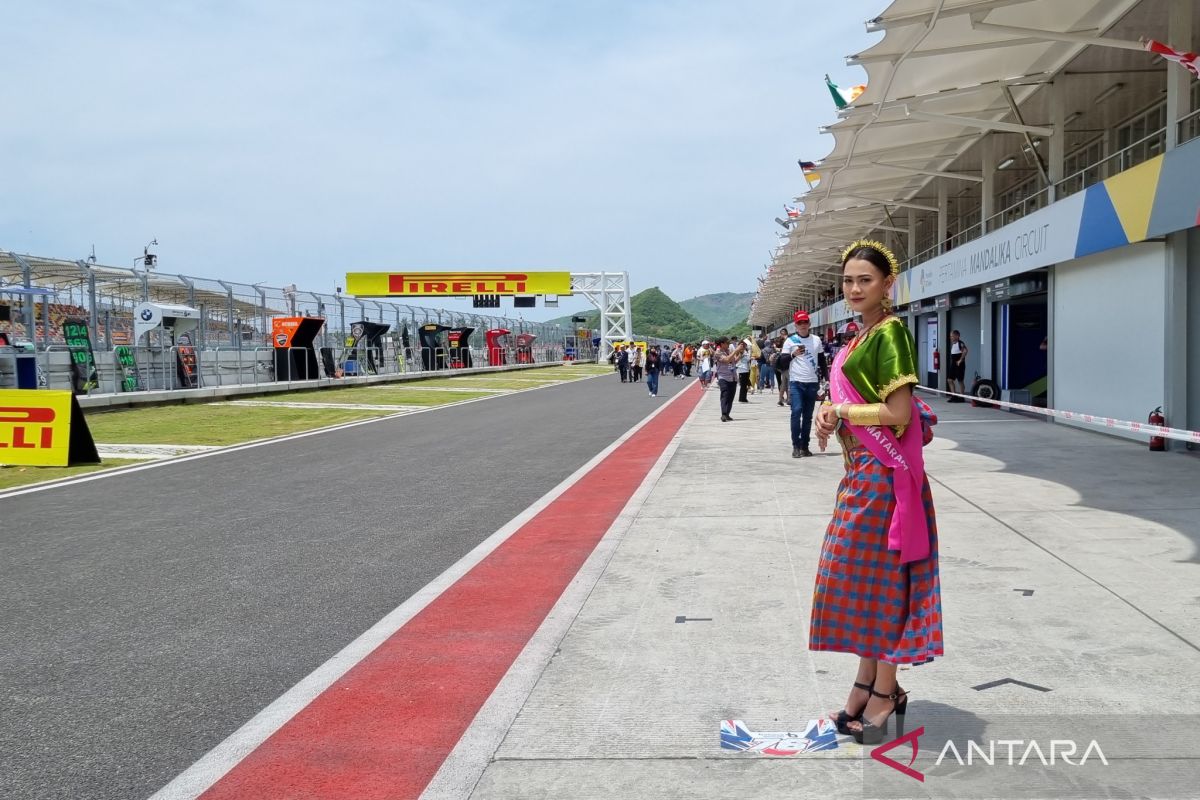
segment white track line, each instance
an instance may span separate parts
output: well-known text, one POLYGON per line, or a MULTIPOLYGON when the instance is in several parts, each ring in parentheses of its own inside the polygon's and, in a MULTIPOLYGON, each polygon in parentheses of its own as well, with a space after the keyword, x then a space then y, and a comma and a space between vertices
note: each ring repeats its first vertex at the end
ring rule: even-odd
MULTIPOLYGON (((207 790, 326 689, 397 631, 556 499, 581 480, 599 463, 685 393, 680 392, 635 425, 602 451, 477 546, 461 559, 294 686, 152 796, 149 800, 192 800, 207 790)), ((618 522, 631 510, 631 499, 618 522)))
POLYGON ((218 448, 207 452, 157 461, 152 463, 104 470, 80 476, 30 485, 0 492, 0 501, 9 498, 128 474, 210 457, 309 437, 356 427, 473 403, 482 402, 499 397, 539 390, 544 387, 532 387, 515 391, 508 395, 494 395, 453 402, 421 409, 335 425, 283 436, 264 439, 218 448))

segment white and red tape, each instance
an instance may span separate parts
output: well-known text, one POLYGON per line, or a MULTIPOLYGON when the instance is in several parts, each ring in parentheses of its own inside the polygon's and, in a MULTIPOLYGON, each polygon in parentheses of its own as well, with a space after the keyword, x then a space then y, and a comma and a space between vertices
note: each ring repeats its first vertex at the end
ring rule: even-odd
POLYGON ((1196 444, 1200 444, 1200 431, 1180 429, 1140 422, 1136 422, 1077 412, 1043 408, 1012 402, 979 398, 974 396, 954 393, 922 386, 921 390, 980 403, 984 403, 1007 409, 1013 409, 1045 416, 1080 422, 1111 430, 1118 430, 1149 437, 1157 436, 1196 444))

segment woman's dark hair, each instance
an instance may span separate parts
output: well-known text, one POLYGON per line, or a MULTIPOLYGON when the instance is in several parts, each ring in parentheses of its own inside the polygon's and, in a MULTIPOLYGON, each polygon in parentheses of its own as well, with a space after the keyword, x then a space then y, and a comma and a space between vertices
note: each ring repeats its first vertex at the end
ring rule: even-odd
POLYGON ((715 342, 716 345, 722 345, 727 344, 730 340, 728 336, 721 336, 716 339, 715 342))
POLYGON ((850 260, 859 259, 867 261, 877 268, 881 272, 884 277, 891 275, 891 266, 887 257, 874 247, 866 246, 861 246, 854 249, 847 254, 842 263, 843 269, 850 260))

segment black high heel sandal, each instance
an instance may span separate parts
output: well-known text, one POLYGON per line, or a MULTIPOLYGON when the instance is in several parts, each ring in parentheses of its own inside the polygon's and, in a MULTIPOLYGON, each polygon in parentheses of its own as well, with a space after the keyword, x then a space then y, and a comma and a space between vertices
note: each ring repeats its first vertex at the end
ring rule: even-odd
POLYGON ((879 744, 887 734, 888 722, 893 712, 896 717, 897 737, 903 736, 905 724, 904 720, 907 707, 908 693, 897 684, 896 688, 893 692, 886 694, 875 691, 872 685, 870 692, 875 696, 891 700, 893 704, 893 709, 884 720, 882 726, 877 726, 860 715, 861 730, 849 732, 858 744, 879 744))
MULTIPOLYGON (((834 721, 838 732, 843 735, 852 735, 856 732, 849 728, 848 724, 853 721, 861 721, 862 717, 861 711, 856 715, 852 715, 843 708, 838 713, 834 721)), ((854 682, 853 687, 868 691, 869 693, 873 692, 873 685, 854 682)))

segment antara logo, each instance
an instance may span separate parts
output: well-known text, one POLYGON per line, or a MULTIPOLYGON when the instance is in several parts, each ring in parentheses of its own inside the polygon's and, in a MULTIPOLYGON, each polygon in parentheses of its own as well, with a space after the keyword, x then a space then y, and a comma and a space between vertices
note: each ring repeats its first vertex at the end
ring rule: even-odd
POLYGON ((871 758, 923 783, 925 775, 911 767, 919 752, 919 738, 924 732, 924 727, 922 726, 888 743, 875 748, 870 752, 871 758), (911 744, 912 750, 912 755, 907 765, 894 760, 883 754, 905 743, 911 744))
MULTIPOLYGON (((976 760, 989 766, 1001 765, 1021 766, 1032 760, 1043 766, 1055 766, 1058 762, 1071 766, 1084 766, 1089 758, 1097 759, 1107 767, 1109 763, 1096 740, 1091 740, 1082 750, 1075 740, 1051 740, 1046 748, 1035 740, 1012 739, 1008 740, 990 740, 985 743, 967 740, 962 749, 952 740, 948 740, 934 762, 934 766, 940 766, 948 757, 961 766, 972 766, 976 760)), ((871 758, 916 780, 924 783, 925 775, 912 767, 919 753, 918 739, 926 731, 922 726, 888 743, 875 748, 870 752, 871 758), (903 744, 910 744, 912 755, 906 765, 884 754, 903 744)))
POLYGON ((388 274, 388 292, 400 294, 440 294, 461 296, 483 294, 521 294, 526 292, 526 287, 529 277, 527 273, 407 273, 403 274, 388 274))
POLYGON ((1009 740, 988 740, 986 750, 983 745, 972 740, 966 740, 966 756, 965 760, 953 740, 948 740, 934 764, 939 766, 946 757, 951 757, 960 765, 972 765, 974 758, 992 767, 997 763, 997 745, 1007 750, 1007 757, 1002 751, 1000 764, 1023 765, 1033 757, 1043 766, 1052 766, 1056 764, 1056 759, 1070 766, 1084 766, 1089 757, 1098 758, 1101 763, 1108 767, 1108 762, 1096 740, 1091 740, 1075 762, 1070 759, 1079 752, 1079 745, 1073 740, 1051 740, 1046 750, 1035 740, 1013 739, 1009 740))

